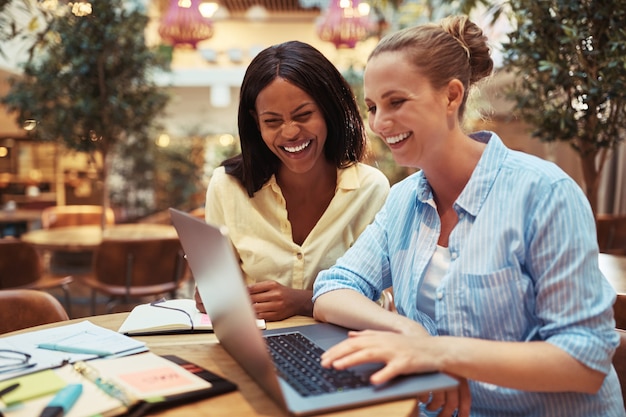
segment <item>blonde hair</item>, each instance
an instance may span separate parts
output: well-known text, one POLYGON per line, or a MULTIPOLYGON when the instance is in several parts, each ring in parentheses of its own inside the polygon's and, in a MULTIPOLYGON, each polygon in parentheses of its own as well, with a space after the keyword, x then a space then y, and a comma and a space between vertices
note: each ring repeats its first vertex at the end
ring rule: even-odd
POLYGON ((479 81, 491 75, 493 68, 493 63, 486 37, 481 29, 466 16, 450 16, 437 23, 429 23, 414 27, 404 29, 386 36, 381 40, 371 53, 367 61, 384 52, 402 52, 406 54, 408 59, 420 73, 429 79, 433 87, 437 89, 445 86, 453 79, 458 79, 463 84, 465 91, 462 105, 459 110, 459 119, 463 116, 470 87, 479 81))

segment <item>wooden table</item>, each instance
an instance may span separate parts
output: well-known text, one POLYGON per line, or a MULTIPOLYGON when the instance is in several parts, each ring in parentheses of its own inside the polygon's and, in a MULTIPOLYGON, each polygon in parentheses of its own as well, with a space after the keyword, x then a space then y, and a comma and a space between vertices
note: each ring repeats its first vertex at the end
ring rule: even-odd
POLYGON ((6 234, 5 229, 10 228, 14 229, 12 236, 19 237, 26 232, 33 229, 33 224, 40 222, 41 216, 41 210, 21 209, 17 209, 13 210, 0 210, 0 238, 6 234))
POLYGON ((599 268, 614 288, 617 293, 626 293, 626 256, 623 256, 600 253, 599 256, 599 268))
POLYGON ((115 239, 136 240, 155 238, 177 238, 178 236, 174 227, 170 225, 139 223, 123 224, 108 226, 103 230, 100 225, 90 225, 63 227, 48 229, 35 230, 21 235, 21 239, 41 249, 82 252, 95 250, 103 239, 115 239))
MULTIPOLYGON (((150 350, 158 355, 174 354, 199 365, 237 384, 238 391, 225 394, 162 411, 151 416, 169 417, 206 416, 218 417, 261 416, 287 416, 286 412, 279 407, 238 365, 219 344, 213 334, 191 334, 160 336, 144 336, 135 338, 146 342, 150 350)), ((402 400, 326 414, 323 416, 360 417, 401 416, 413 416, 417 417, 419 413, 415 409, 417 402, 413 400, 402 400)), ((85 320, 116 331, 129 313, 117 313, 40 326, 3 335, 7 336, 33 330, 38 330, 85 320)), ((279 322, 268 322, 268 329, 287 327, 314 323, 314 319, 298 316, 279 322)))

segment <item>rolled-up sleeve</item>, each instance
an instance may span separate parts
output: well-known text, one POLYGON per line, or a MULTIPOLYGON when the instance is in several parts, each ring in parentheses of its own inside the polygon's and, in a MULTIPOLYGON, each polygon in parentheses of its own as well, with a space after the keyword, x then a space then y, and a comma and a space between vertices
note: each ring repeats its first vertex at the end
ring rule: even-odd
POLYGON ((323 294, 338 289, 352 289, 371 299, 379 298, 383 289, 391 286, 391 279, 389 267, 389 260, 387 250, 386 225, 387 214, 387 204, 385 204, 372 223, 367 227, 354 244, 343 256, 339 258, 334 266, 319 273, 314 284, 314 290, 313 301, 323 294))

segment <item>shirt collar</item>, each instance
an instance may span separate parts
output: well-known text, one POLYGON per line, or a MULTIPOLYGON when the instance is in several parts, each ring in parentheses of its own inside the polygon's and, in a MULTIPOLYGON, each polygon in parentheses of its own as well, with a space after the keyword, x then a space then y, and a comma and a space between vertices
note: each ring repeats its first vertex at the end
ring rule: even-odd
POLYGON ((486 131, 482 131, 470 135, 473 139, 487 144, 487 145, 468 183, 457 200, 457 205, 473 216, 477 215, 485 201, 493 185, 507 155, 508 149, 503 143, 497 134, 486 131))
POLYGON ((337 170, 337 189, 352 190, 360 188, 360 184, 357 166, 356 163, 345 168, 337 170))
MULTIPOLYGON (((486 143, 487 145, 483 153, 468 182, 458 198, 455 204, 473 216, 477 215, 482 205, 486 199, 506 156, 508 150, 497 134, 487 131, 481 131, 469 135, 471 138, 480 142, 486 143)), ((416 174, 418 174, 416 191, 418 200, 427 204, 434 205, 433 197, 431 188, 426 178, 421 171, 416 174)))

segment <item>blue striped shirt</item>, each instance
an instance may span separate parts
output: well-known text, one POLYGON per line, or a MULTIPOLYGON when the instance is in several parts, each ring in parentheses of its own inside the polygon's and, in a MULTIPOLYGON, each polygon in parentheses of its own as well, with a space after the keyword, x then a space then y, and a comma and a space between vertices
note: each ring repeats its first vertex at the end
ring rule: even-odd
POLYGON ((396 306, 399 313, 419 322, 432 334, 461 336, 504 341, 546 341, 559 347, 590 368, 608 374, 598 394, 527 392, 471 381, 472 417, 533 416, 559 417, 626 416, 619 385, 611 359, 619 340, 614 328, 612 306, 616 293, 600 272, 594 220, 588 201, 577 184, 554 164, 529 155, 506 148, 499 137, 491 132, 477 132, 472 138, 488 143, 468 183, 454 204, 459 221, 449 237, 450 267, 435 292, 435 321, 419 309, 417 293, 439 238, 440 224, 429 183, 421 171, 393 186, 386 203, 375 219, 335 266, 319 274, 314 286, 314 300, 322 294, 340 288, 351 288, 376 301, 383 289, 393 285, 396 306))

